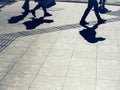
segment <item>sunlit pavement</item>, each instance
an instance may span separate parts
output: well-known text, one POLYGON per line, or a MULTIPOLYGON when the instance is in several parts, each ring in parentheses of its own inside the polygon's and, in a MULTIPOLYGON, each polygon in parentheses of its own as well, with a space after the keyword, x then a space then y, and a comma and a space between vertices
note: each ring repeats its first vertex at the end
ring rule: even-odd
MULTIPOLYGON (((87 41, 80 35, 79 31, 81 31, 86 28, 79 25, 80 18, 83 14, 87 4, 79 3, 73 3, 57 2, 57 5, 47 10, 54 16, 49 17, 45 17, 44 20, 50 21, 54 20, 54 22, 45 22, 37 25, 34 29, 29 26, 35 23, 31 22, 30 25, 26 27, 25 22, 35 20, 40 21, 39 17, 43 17, 43 13, 41 9, 36 12, 37 17, 34 19, 33 18, 32 14, 27 15, 24 19, 18 22, 11 23, 9 22, 11 17, 21 15, 23 11, 21 8, 23 3, 24 2, 20 1, 13 4, 5 6, 0 13, 0 90, 120 90, 120 31, 120 16, 119 18, 120 13, 119 6, 105 6, 110 10, 112 10, 112 12, 105 14, 101 14, 101 17, 107 19, 107 22, 98 26, 96 30, 96 37, 106 38, 105 40, 96 42, 97 43, 91 43, 87 41)), ((97 21, 93 11, 91 11, 87 19, 88 22, 90 22, 90 27, 92 27, 97 21)), ((33 8, 36 4, 33 2, 31 2, 29 7, 33 8)))

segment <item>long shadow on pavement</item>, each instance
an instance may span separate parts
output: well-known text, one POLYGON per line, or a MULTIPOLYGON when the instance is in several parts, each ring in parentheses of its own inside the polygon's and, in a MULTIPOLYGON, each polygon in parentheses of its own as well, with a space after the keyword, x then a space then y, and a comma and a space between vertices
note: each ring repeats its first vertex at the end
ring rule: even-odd
POLYGON ((23 12, 22 15, 15 16, 11 17, 8 21, 8 23, 12 24, 17 23, 25 18, 28 14, 28 12, 23 12))
POLYGON ((27 21, 23 23, 26 27, 27 30, 34 29, 41 24, 46 23, 51 23, 55 21, 48 19, 44 19, 44 17, 39 17, 41 18, 32 18, 32 20, 31 21, 27 21))
POLYGON ((85 26, 84 27, 86 28, 81 31, 79 31, 80 35, 87 41, 90 43, 97 43, 98 41, 102 41, 106 39, 102 37, 96 37, 96 33, 97 35, 96 30, 97 29, 99 24, 95 24, 95 25, 91 27, 85 26))
MULTIPOLYGON (((54 32, 64 30, 72 29, 76 28, 80 28, 81 26, 80 27, 79 23, 75 23, 73 24, 62 25, 58 26, 52 27, 47 28, 37 29, 30 31, 24 31, 12 33, 4 34, 0 35, 0 53, 2 51, 9 45, 17 38, 22 37, 29 36, 37 34, 41 34, 54 32)), ((107 19, 107 22, 105 23, 108 23, 120 21, 120 19, 118 16, 117 18, 113 18, 107 19)), ((91 21, 90 24, 90 25, 94 25, 96 22, 95 21, 91 21)))
MULTIPOLYGON (((41 18, 30 18, 33 20, 27 21, 26 21, 23 23, 26 27, 27 30, 35 29, 36 27, 44 23, 51 23, 55 21, 48 19, 44 19, 44 17, 39 17, 41 18)), ((27 16, 29 12, 24 12, 20 15, 11 17, 8 21, 8 23, 12 24, 17 23, 22 20, 27 16)))

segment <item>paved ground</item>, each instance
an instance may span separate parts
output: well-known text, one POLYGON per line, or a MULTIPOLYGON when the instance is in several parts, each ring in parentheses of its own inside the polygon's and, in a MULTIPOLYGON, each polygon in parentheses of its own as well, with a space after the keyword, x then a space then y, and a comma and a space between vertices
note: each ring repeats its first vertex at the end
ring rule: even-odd
MULTIPOLYGON (((79 31, 86 32, 85 28, 84 28, 78 24, 81 17, 86 7, 86 4, 78 3, 64 3, 60 2, 54 7, 47 10, 54 15, 51 17, 46 17, 42 22, 38 22, 43 19, 38 17, 44 16, 42 10, 37 10, 37 19, 32 19, 32 15, 30 14, 23 19, 21 16, 22 9, 21 8, 23 3, 24 2, 20 1, 10 5, 5 6, 0 13, 0 90, 120 90, 120 31, 120 16, 119 18, 120 13, 119 6, 108 6, 106 7, 113 11, 111 12, 100 16, 107 19, 107 23, 98 26, 98 28, 92 27, 96 22, 96 18, 94 15, 93 10, 90 14, 87 19, 90 23, 91 28, 88 32, 89 36, 93 36, 95 39, 101 39, 97 37, 105 38, 105 40, 94 43, 90 43, 90 40, 86 41, 79 33, 79 31), (11 21, 14 19, 16 22, 11 21), (19 14, 19 18, 14 16, 18 16, 19 14), (94 36, 96 33, 96 38, 94 36)), ((33 8, 35 4, 31 1, 31 8, 33 8)))

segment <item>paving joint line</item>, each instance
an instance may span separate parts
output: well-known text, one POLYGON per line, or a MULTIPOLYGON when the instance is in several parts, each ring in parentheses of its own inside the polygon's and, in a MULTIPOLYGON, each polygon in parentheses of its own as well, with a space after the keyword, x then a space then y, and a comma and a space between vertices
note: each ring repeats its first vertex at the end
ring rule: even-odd
MULTIPOLYGON (((48 57, 49 54, 52 49, 53 45, 54 47, 55 42, 54 42, 51 47, 43 61, 39 68, 39 69, 36 74, 36 75, 32 81, 28 88, 28 90, 30 89, 32 84, 36 78, 41 69, 41 68, 45 62, 47 57, 48 57)), ((60 35, 61 32, 60 32, 55 41, 57 40, 60 35)))
MULTIPOLYGON (((32 45, 34 42, 21 54, 19 58, 18 57, 16 63, 15 61, 13 65, 9 70, 2 78, 3 79, 0 79, 1 82, 9 73, 15 66, 20 60, 20 59, 25 53, 32 45)), ((36 36, 36 38, 37 38, 37 37, 36 36)))

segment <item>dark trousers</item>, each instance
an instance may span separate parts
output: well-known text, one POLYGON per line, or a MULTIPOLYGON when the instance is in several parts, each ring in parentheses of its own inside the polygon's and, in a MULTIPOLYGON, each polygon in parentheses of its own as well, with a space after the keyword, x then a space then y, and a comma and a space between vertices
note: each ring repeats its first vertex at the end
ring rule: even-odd
POLYGON ((22 7, 25 11, 29 11, 29 4, 30 0, 25 0, 25 1, 22 7))
POLYGON ((37 6, 33 9, 35 11, 41 7, 42 7, 42 8, 45 14, 46 12, 47 14, 47 10, 46 9, 41 2, 38 2, 37 6))
POLYGON ((101 19, 100 14, 99 16, 98 5, 97 0, 89 0, 88 2, 88 6, 84 13, 82 18, 81 21, 85 21, 85 20, 89 13, 92 8, 94 7, 94 11, 97 18, 99 21, 101 19))
POLYGON ((105 7, 105 4, 106 0, 100 0, 99 4, 100 2, 100 6, 105 7))

